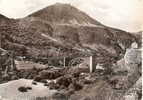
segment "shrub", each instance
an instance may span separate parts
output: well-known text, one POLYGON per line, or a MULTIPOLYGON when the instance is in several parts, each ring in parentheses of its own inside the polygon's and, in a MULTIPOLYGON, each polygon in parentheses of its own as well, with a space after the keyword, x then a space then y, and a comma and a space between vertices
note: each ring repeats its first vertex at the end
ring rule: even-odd
POLYGON ((32 90, 32 87, 27 87, 28 90, 32 90))
POLYGON ((34 80, 32 83, 33 85, 37 85, 37 84, 34 80))
POLYGON ((22 86, 17 89, 21 92, 27 92, 27 88, 23 86, 22 86))

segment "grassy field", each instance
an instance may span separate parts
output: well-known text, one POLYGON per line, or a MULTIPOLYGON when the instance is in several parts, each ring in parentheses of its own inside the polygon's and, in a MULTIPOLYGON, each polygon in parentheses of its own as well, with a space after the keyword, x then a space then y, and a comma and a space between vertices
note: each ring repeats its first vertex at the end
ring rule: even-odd
POLYGON ((37 68, 42 69, 47 67, 48 65, 47 66, 39 63, 35 63, 30 61, 15 61, 16 65, 16 66, 19 70, 22 69, 28 69, 37 68))

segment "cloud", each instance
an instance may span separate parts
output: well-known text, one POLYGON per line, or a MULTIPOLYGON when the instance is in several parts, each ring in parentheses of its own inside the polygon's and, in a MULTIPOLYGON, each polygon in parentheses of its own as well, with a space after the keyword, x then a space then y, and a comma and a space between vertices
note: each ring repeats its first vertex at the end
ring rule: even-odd
POLYGON ((143 11, 143 1, 141 0, 90 0, 90 2, 87 0, 0 0, 0 13, 12 18, 19 18, 24 17, 31 13, 48 6, 57 2, 65 3, 69 3, 74 6, 85 12, 102 23, 106 25, 118 28, 129 31, 137 31, 141 29, 142 23, 143 19, 142 21, 143 16, 141 11, 143 11))

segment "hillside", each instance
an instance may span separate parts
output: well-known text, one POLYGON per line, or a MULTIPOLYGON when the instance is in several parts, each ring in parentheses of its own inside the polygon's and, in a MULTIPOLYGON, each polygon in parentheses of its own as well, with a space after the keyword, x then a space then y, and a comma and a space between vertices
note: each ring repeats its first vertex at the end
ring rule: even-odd
POLYGON ((40 57, 53 57, 67 55, 72 55, 74 51, 75 52, 81 53, 88 52, 105 53, 111 56, 118 57, 119 57, 119 55, 124 53, 126 48, 128 48, 132 42, 136 40, 136 37, 129 33, 124 31, 104 26, 99 22, 93 19, 83 12, 72 6, 67 4, 55 4, 34 13, 24 18, 15 20, 13 19, 7 19, 10 21, 5 21, 6 24, 0 24, 3 25, 0 29, 3 36, 3 48, 6 49, 14 50, 16 51, 16 55, 23 55, 33 57, 35 58, 40 57))
POLYGON ((8 20, 9 19, 5 16, 1 14, 0 15, 0 21, 4 20, 8 20))
POLYGON ((111 53, 112 54, 117 56, 119 52, 124 52, 124 50, 130 46, 130 43, 136 40, 135 37, 127 32, 120 30, 104 26, 104 25, 99 22, 95 19, 92 18, 83 12, 76 8, 72 6, 67 4, 62 4, 58 3, 47 7, 28 16, 29 18, 34 19, 39 19, 44 21, 48 23, 52 26, 53 30, 53 38, 55 38, 61 41, 62 41, 63 44, 66 45, 77 48, 85 48, 87 47, 91 49, 96 50, 100 48, 105 49, 111 53))

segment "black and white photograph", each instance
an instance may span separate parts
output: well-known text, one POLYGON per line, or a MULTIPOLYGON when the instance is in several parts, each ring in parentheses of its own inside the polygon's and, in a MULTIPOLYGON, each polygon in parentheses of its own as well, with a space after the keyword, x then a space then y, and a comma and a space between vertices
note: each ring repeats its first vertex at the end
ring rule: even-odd
POLYGON ((143 0, 0 0, 0 100, 142 100, 142 47, 143 19, 143 0))

